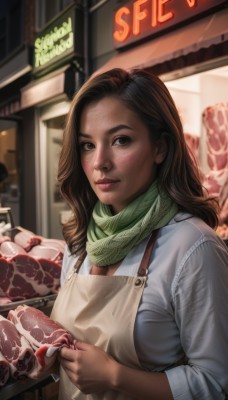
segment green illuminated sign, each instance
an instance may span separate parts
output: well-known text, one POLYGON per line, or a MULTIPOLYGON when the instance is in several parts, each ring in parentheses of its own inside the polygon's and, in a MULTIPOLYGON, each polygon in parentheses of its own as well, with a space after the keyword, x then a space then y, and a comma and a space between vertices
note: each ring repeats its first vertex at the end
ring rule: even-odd
POLYGON ((34 43, 34 56, 33 65, 35 73, 43 73, 54 68, 56 64, 62 64, 64 59, 66 61, 75 57, 82 59, 83 55, 83 24, 82 9, 74 6, 68 9, 60 16, 54 20, 40 33, 37 36, 34 43))
POLYGON ((43 66, 48 63, 52 60, 59 56, 63 55, 68 52, 74 48, 74 33, 72 27, 72 18, 68 17, 67 21, 64 21, 60 26, 56 26, 49 32, 44 36, 38 37, 35 41, 35 68, 40 68, 38 67, 43 66))

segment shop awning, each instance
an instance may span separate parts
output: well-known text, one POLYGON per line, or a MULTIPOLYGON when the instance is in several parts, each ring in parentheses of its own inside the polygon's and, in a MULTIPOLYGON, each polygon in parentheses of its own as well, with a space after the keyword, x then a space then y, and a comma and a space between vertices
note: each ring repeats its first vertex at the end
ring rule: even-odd
POLYGON ((184 27, 178 29, 165 35, 128 50, 122 51, 115 55, 93 74, 94 75, 104 72, 110 69, 118 67, 130 70, 134 68, 148 68, 181 57, 185 56, 191 53, 195 53, 202 49, 209 48, 210 46, 220 44, 228 41, 228 9, 225 9, 220 12, 215 13, 184 27))
POLYGON ((62 68, 49 74, 44 77, 30 83, 28 85, 21 89, 21 110, 41 103, 56 97, 60 95, 67 94, 68 90, 73 87, 74 78, 74 74, 70 65, 67 65, 62 68))

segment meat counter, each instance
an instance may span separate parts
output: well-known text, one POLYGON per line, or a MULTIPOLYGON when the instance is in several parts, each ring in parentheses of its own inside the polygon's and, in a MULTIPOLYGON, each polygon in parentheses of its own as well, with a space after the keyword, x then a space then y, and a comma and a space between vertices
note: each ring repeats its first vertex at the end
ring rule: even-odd
MULTIPOLYGON (((58 383, 54 383, 53 378, 49 374, 45 374, 42 379, 36 380, 25 378, 20 380, 14 381, 12 380, 8 381, 6 385, 0 388, 0 400, 10 400, 8 399, 16 400, 31 399, 48 400, 50 397, 48 397, 48 386, 51 385, 51 399, 54 399, 53 395, 57 394, 55 398, 57 399, 58 383)), ((5 304, 0 306, 0 314, 6 318, 10 310, 14 309, 18 306, 24 304, 37 308, 44 312, 45 314, 50 315, 50 313, 56 298, 56 294, 52 294, 44 297, 39 297, 25 300, 21 301, 17 301, 5 304)))

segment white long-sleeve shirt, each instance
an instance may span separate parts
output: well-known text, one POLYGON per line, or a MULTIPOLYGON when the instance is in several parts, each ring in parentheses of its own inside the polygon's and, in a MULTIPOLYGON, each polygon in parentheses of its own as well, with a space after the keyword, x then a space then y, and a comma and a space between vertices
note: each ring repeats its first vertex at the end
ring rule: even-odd
MULTIPOLYGON (((171 388, 174 400, 216 400, 225 399, 225 390, 228 394, 228 251, 223 241, 202 220, 183 213, 178 213, 167 226, 160 229, 150 263, 147 282, 143 294, 136 319, 134 333, 135 345, 139 360, 143 368, 150 371, 165 371, 171 388), (189 364, 177 366, 174 365, 184 354, 187 358, 189 364)), ((148 238, 134 248, 124 259, 114 275, 136 275, 148 238)), ((73 256, 66 250, 64 256, 61 279, 61 285, 75 264, 77 257, 73 256)), ((79 270, 79 274, 89 274, 92 265, 87 256, 79 270)))

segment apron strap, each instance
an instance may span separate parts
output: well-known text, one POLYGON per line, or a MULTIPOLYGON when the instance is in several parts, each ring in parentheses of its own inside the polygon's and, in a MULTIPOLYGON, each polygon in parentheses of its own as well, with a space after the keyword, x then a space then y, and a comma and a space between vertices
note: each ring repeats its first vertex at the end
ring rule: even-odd
MULTIPOLYGON (((158 234, 158 230, 154 230, 151 235, 148 242, 144 253, 138 270, 137 275, 141 277, 146 275, 148 266, 150 261, 150 259, 154 246, 158 234)), ((79 257, 74 267, 75 274, 76 272, 77 274, 87 254, 85 250, 79 257)))
POLYGON ((79 270, 87 254, 86 250, 84 250, 82 254, 79 256, 77 261, 74 267, 74 272, 77 273, 78 273, 79 270))
POLYGON ((159 230, 158 229, 153 231, 148 242, 142 259, 138 270, 137 276, 141 277, 146 275, 147 274, 147 270, 150 260, 151 256, 154 246, 158 233, 159 230))

